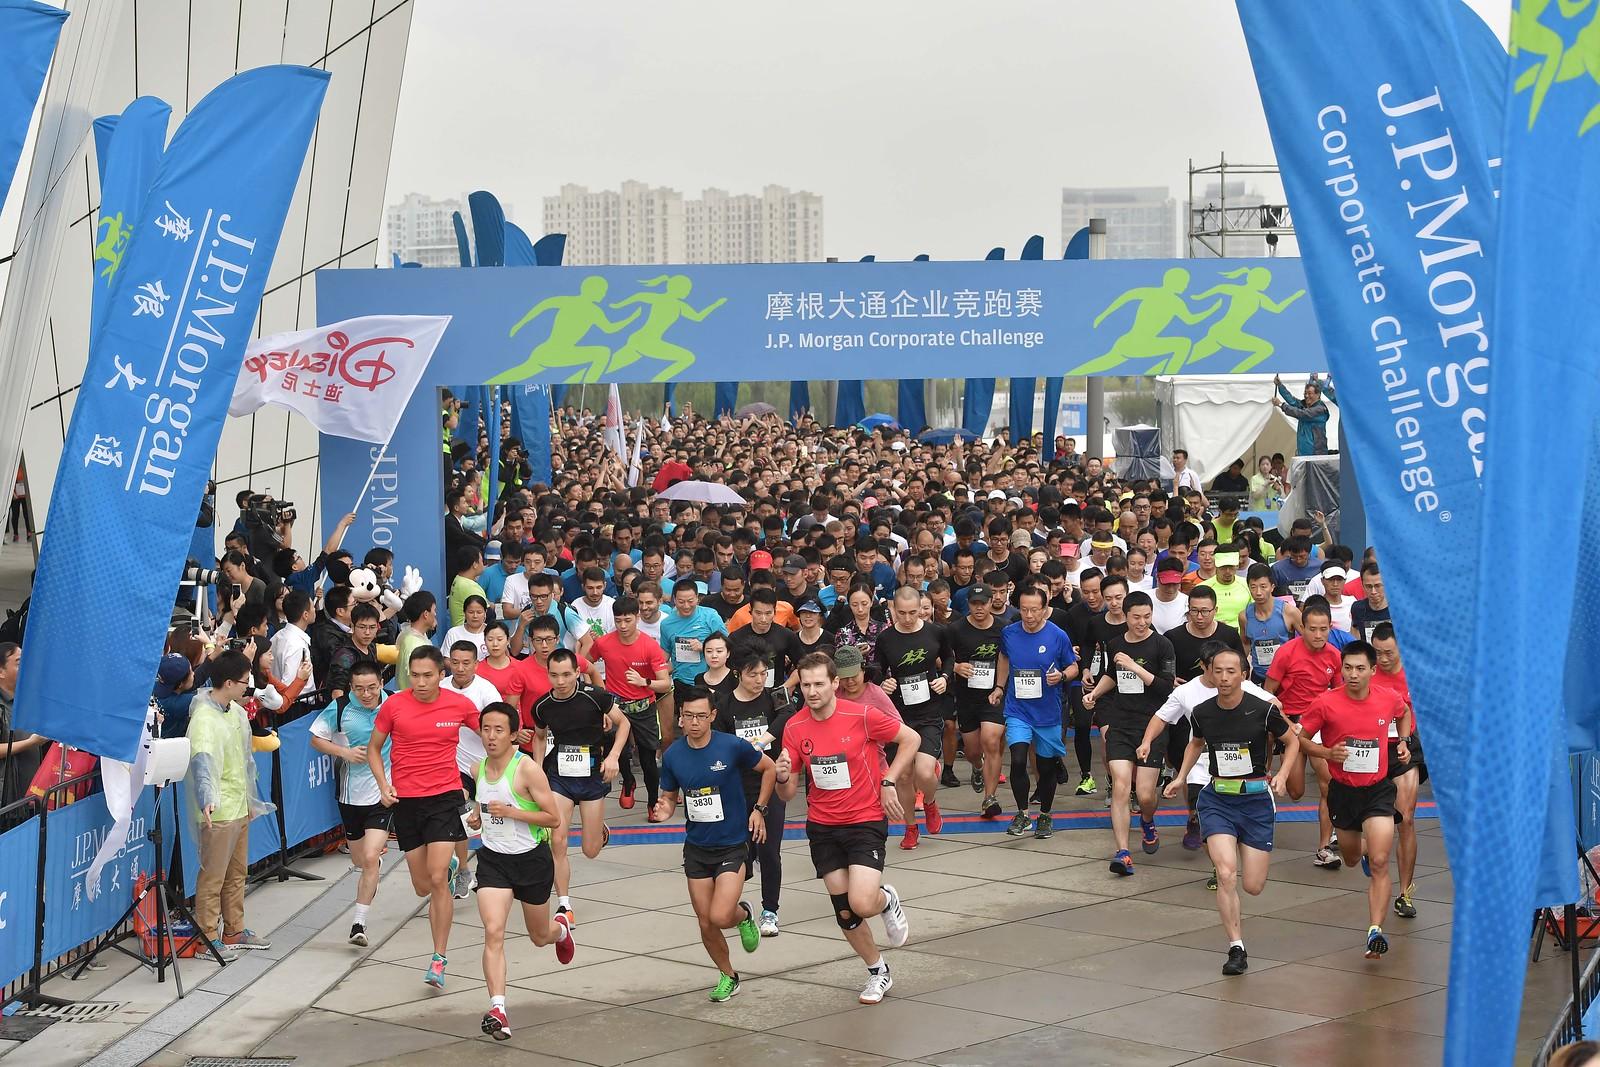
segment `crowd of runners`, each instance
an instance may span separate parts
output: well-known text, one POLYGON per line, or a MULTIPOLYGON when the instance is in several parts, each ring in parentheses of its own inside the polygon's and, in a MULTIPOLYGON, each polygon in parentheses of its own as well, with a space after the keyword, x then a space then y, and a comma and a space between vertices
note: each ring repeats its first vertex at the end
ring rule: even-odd
MULTIPOLYGON (((685 886, 715 978, 709 998, 720 1003, 740 992, 739 956, 780 935, 785 828, 802 828, 840 930, 865 967, 860 1002, 876 1004, 893 988, 892 954, 916 929, 887 874, 891 857, 945 831, 940 791, 967 790, 997 837, 1050 839, 1060 795, 1109 808, 1106 879, 1138 878, 1138 859, 1163 847, 1158 809, 1187 808, 1180 848, 1207 853, 1225 943, 1222 974, 1240 975, 1249 965, 1239 894, 1264 891, 1280 804, 1317 795, 1320 868, 1359 867, 1368 880, 1367 958, 1388 952, 1385 922, 1415 918, 1416 807, 1426 770, 1377 559, 1343 544, 1320 513, 1280 530, 1243 511, 1250 490, 1235 468, 1204 485, 1178 452, 1172 482, 1125 481, 1063 440, 1055 460, 1040 462, 1038 442, 928 446, 900 433, 689 417, 651 428, 645 483, 632 488, 591 418, 564 410, 551 485, 532 485, 516 441, 504 444, 495 512, 472 519, 482 455, 448 455, 450 584, 445 600, 418 590, 347 665, 313 728, 314 744, 340 762, 339 801, 352 860, 361 871, 349 941, 363 947, 382 855, 393 836, 428 913, 434 951, 423 980, 444 988, 455 903, 474 895, 484 931, 485 1034, 509 1037, 505 989, 508 922, 519 905, 529 940, 569 964, 581 950, 580 918, 571 894, 574 844, 591 860, 609 843, 608 811, 682 826, 685 886), (659 492, 691 476, 721 482, 744 498, 738 507, 662 500, 659 492)), ((349 607, 324 592, 322 612, 348 631, 349 607)), ((377 549, 361 562, 387 581, 395 562, 377 549)))

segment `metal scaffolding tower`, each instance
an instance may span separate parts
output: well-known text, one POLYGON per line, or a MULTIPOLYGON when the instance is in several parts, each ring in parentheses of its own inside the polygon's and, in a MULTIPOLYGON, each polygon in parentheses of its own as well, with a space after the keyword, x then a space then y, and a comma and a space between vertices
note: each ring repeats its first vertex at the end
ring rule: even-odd
POLYGON ((1276 255, 1280 236, 1293 236, 1293 225, 1287 204, 1228 205, 1228 179, 1252 175, 1278 175, 1278 168, 1272 164, 1248 164, 1228 163, 1225 154, 1219 154, 1218 165, 1197 167, 1191 158, 1188 168, 1188 200, 1187 255, 1207 254, 1220 258, 1227 257, 1228 238, 1264 237, 1269 255, 1276 255), (1218 202, 1197 203, 1196 198, 1197 177, 1203 184, 1209 179, 1217 181, 1218 202))

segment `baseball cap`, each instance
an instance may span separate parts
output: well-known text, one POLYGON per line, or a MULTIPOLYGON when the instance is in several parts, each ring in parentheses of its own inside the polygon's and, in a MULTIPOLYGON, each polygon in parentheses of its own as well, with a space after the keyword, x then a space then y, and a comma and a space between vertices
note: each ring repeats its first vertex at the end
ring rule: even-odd
POLYGON ((750 571, 761 570, 770 570, 773 562, 772 555, 764 550, 751 551, 748 558, 750 571))
POLYGON ((823 614, 823 609, 821 604, 815 599, 808 599, 796 609, 797 613, 803 613, 808 612, 818 614, 823 614))
POLYGON ((1237 567, 1239 563, 1239 556, 1238 552, 1223 552, 1214 554, 1214 564, 1219 567, 1228 566, 1232 566, 1237 567))
POLYGON ((996 499, 1003 500, 1007 499, 1007 494, 1003 490, 997 489, 991 489, 987 495, 987 499, 994 500, 996 499))
POLYGON ((1325 585, 1331 582, 1336 583, 1345 583, 1353 576, 1341 566, 1327 566, 1320 573, 1325 585))
POLYGON ((834 656, 836 671, 839 677, 854 677, 862 674, 863 664, 863 658, 860 649, 854 646, 847 645, 837 649, 834 656))
POLYGON ((188 676, 192 668, 188 659, 180 654, 172 653, 162 657, 158 665, 157 680, 154 690, 155 695, 159 698, 171 696, 188 676))
POLYGON ((791 554, 784 560, 783 569, 788 572, 796 572, 803 571, 807 566, 806 561, 803 557, 797 554, 791 554))
POLYGON ((970 604, 973 601, 988 601, 992 599, 993 595, 993 591, 991 587, 984 583, 975 583, 968 590, 967 600, 970 604))

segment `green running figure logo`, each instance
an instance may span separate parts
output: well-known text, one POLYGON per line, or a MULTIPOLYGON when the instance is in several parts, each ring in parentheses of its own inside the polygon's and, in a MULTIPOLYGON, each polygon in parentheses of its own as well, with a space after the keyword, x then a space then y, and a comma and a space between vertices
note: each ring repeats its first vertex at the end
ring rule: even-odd
POLYGON ((125 255, 132 232, 131 226, 125 223, 121 211, 112 216, 102 217, 97 224, 98 237, 94 249, 94 262, 107 264, 100 272, 100 276, 106 279, 109 286, 125 255))
POLYGON ((567 384, 592 383, 647 356, 667 364, 650 380, 663 383, 676 377, 695 362, 694 352, 665 339, 665 332, 681 319, 699 323, 727 301, 721 297, 702 309, 695 309, 687 301, 693 282, 685 275, 662 275, 641 283, 646 289, 609 305, 613 311, 639 304, 626 318, 612 322, 601 305, 609 290, 605 277, 592 275, 581 282, 579 294, 549 297, 535 306, 509 330, 511 337, 548 310, 554 312, 548 334, 532 351, 526 361, 489 379, 488 384, 493 385, 524 381, 552 368, 577 367, 566 379, 567 384), (592 328, 614 335, 644 316, 643 320, 614 352, 606 345, 581 343, 592 328), (664 286, 661 292, 649 291, 664 286))
MULTIPOLYGON (((1569 47, 1561 32, 1544 24, 1541 19, 1550 5, 1550 0, 1522 0, 1514 6, 1509 38, 1509 55, 1514 59, 1525 53, 1538 60, 1519 74, 1514 84, 1516 94, 1531 91, 1527 128, 1532 131, 1551 86, 1587 76, 1600 86, 1600 5, 1596 5, 1587 23, 1577 30, 1569 47)), ((1569 25, 1589 7, 1594 0, 1556 0, 1562 21, 1569 25)), ((1600 121, 1600 103, 1596 103, 1581 122, 1576 133, 1581 137, 1600 121)))
POLYGON ((1273 276, 1267 267, 1252 266, 1221 273, 1223 278, 1243 280, 1219 283, 1202 292, 1185 297, 1192 276, 1185 267, 1168 268, 1159 287, 1136 287, 1121 294, 1092 322, 1095 329, 1126 304, 1135 304, 1133 324, 1113 342, 1109 351, 1066 372, 1070 376, 1104 374, 1131 360, 1154 360, 1142 372, 1149 375, 1178 373, 1187 364, 1197 362, 1225 349, 1246 354, 1228 373, 1245 373, 1270 357, 1275 349, 1273 343, 1244 331, 1245 324, 1260 311, 1280 314, 1306 293, 1302 288, 1279 302, 1266 295, 1273 276), (1176 320, 1193 327, 1210 320, 1221 309, 1221 316, 1212 321, 1198 343, 1185 336, 1163 333, 1176 320), (1190 300, 1197 304, 1215 298, 1212 304, 1200 311, 1191 310, 1190 300))

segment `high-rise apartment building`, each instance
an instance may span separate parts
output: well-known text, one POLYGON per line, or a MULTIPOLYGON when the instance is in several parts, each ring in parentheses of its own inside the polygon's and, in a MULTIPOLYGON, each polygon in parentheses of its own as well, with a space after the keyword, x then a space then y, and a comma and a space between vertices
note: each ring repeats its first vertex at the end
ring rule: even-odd
POLYGON ((1171 258, 1178 255, 1178 230, 1177 203, 1166 187, 1122 187, 1118 188, 1064 188, 1062 194, 1062 240, 1064 245, 1095 216, 1107 219, 1107 257, 1116 259, 1171 258))
POLYGON ((570 265, 781 262, 822 260, 823 210, 821 197, 771 184, 759 194, 732 194, 720 189, 706 189, 699 200, 687 200, 677 190, 628 181, 620 189, 595 191, 570 183, 544 202, 543 232, 567 234, 565 262, 570 265))
MULTIPOLYGON (((437 200, 422 194, 410 193, 400 203, 389 205, 385 210, 383 255, 386 266, 393 254, 398 254, 403 262, 415 262, 424 267, 460 267, 460 254, 453 221, 454 213, 461 213, 467 233, 469 249, 476 246, 467 196, 437 200)), ((512 217, 512 204, 502 203, 502 208, 508 219, 512 217)))

